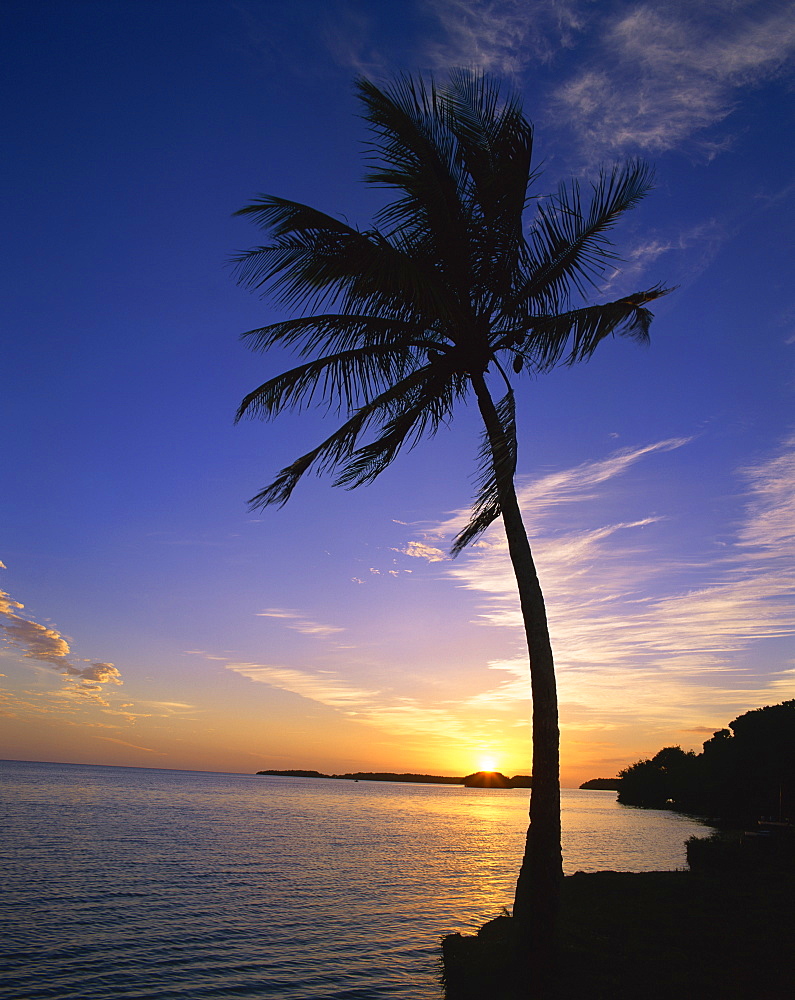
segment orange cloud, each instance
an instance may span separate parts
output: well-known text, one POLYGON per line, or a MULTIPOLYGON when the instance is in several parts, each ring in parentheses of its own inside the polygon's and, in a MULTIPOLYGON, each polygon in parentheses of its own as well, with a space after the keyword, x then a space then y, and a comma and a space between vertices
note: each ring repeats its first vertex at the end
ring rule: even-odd
POLYGON ((101 692, 101 685, 110 683, 118 685, 123 684, 120 671, 111 663, 73 660, 68 640, 56 629, 36 622, 18 613, 24 609, 24 605, 12 599, 7 592, 0 591, 0 635, 7 644, 22 650, 23 658, 35 660, 49 664, 78 685, 81 691, 88 694, 101 692), (79 662, 88 662, 88 666, 79 666, 79 662))

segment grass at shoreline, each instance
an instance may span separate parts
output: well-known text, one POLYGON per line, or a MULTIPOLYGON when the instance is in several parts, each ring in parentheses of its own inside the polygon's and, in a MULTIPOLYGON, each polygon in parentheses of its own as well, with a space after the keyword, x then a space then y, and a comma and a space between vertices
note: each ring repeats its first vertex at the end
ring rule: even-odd
MULTIPOLYGON (((791 947, 795 938, 795 877, 791 868, 770 867, 752 872, 715 873, 673 872, 630 873, 618 872, 578 873, 564 879, 558 979, 555 1000, 760 1000, 791 1000, 795 995, 795 964, 791 947)), ((482 928, 477 937, 452 936, 443 942, 448 1000, 518 1000, 522 995, 510 986, 511 918, 501 917, 482 928)))

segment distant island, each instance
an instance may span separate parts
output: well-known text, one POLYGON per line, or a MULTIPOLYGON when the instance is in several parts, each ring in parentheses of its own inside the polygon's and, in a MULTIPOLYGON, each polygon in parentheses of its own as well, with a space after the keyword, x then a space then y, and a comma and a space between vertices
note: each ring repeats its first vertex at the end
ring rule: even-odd
POLYGON ((316 778, 336 780, 403 782, 410 783, 458 785, 467 787, 494 788, 531 788, 532 777, 528 775, 516 775, 510 778, 500 772, 481 771, 460 777, 407 773, 379 772, 356 772, 340 774, 327 774, 314 770, 292 769, 268 769, 256 772, 257 775, 284 777, 316 778))
POLYGON ((517 775, 509 778, 500 772, 480 771, 462 778, 462 783, 467 787, 523 788, 530 788, 532 783, 531 775, 517 775))
POLYGON ((604 790, 619 791, 621 780, 618 776, 613 778, 598 778, 590 779, 579 786, 580 789, 589 790, 604 790))

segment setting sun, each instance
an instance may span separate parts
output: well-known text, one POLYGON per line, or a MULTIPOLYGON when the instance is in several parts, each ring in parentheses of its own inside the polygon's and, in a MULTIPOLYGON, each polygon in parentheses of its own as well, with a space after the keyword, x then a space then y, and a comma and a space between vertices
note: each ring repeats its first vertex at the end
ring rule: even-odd
POLYGON ((493 755, 485 754, 478 759, 478 770, 483 771, 497 771, 497 763, 495 758, 493 755))

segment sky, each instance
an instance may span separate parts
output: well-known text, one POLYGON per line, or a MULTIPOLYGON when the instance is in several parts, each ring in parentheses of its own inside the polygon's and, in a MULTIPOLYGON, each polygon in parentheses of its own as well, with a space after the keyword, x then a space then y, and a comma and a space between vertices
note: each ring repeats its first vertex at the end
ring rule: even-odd
POLYGON ((532 770, 527 661, 514 586, 499 523, 454 561, 447 553, 472 498, 480 429, 470 406, 433 439, 402 455, 374 485, 348 492, 309 478, 282 510, 249 511, 247 501, 328 429, 322 409, 268 423, 232 421, 242 395, 292 363, 288 355, 253 355, 238 336, 285 315, 235 283, 228 259, 262 240, 252 223, 232 214, 263 192, 303 201, 365 228, 385 195, 362 184, 365 132, 352 86, 358 74, 385 84, 401 72, 443 75, 454 65, 486 70, 520 93, 534 129, 539 198, 573 175, 587 184, 602 166, 639 155, 656 167, 656 188, 613 235, 623 258, 594 295, 612 299, 659 282, 677 289, 657 304, 648 348, 620 339, 602 344, 591 362, 518 384, 520 448, 517 485, 547 602, 559 682, 563 786, 606 775, 674 743, 692 749, 744 711, 795 697, 793 549, 795 287, 792 278, 795 189, 795 7, 776 0, 687 0, 650 4, 618 0, 414 0, 383 5, 359 0, 180 0, 95 2, 6 0, 2 12, 4 243, 2 341, 4 447, 0 515, 0 758, 244 772, 273 767, 464 774, 487 765, 514 775, 532 770))

